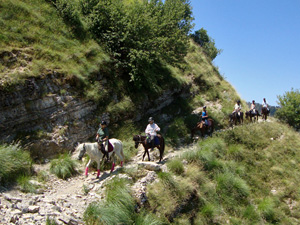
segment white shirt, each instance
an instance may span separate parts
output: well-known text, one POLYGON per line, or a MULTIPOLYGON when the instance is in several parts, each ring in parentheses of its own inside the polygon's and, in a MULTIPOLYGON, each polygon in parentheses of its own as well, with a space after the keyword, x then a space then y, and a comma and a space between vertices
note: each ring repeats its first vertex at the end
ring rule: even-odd
POLYGON ((267 107, 268 105, 266 101, 263 101, 262 106, 263 107, 267 107))
POLYGON ((160 131, 160 129, 157 124, 153 123, 152 124, 148 124, 145 131, 146 134, 150 134, 151 136, 155 136, 157 135, 156 131, 160 131))
POLYGON ((239 106, 236 102, 234 109, 236 110, 234 111, 240 111, 242 108, 240 104, 239 106))

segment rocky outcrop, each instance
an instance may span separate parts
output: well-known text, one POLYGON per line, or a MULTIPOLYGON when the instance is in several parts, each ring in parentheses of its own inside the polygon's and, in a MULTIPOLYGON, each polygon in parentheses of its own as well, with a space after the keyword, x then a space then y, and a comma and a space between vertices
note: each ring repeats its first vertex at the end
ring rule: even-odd
POLYGON ((53 73, 46 76, 35 78, 27 78, 24 84, 11 87, 12 90, 0 90, 0 124, 1 128, 0 139, 4 142, 10 142, 14 140, 24 140, 34 156, 40 157, 41 156, 46 157, 60 152, 64 150, 71 150, 76 142, 86 141, 90 137, 95 134, 96 125, 94 121, 95 117, 94 115, 97 105, 93 102, 80 97, 75 97, 80 93, 74 93, 71 85, 67 83, 57 73, 53 73))
MULTIPOLYGON (((76 78, 68 79, 58 73, 49 71, 49 74, 37 77, 28 78, 21 84, 14 85, 5 89, 0 84, 0 142, 9 143, 9 142, 21 140, 23 146, 30 150, 32 156, 39 159, 49 157, 58 153, 73 150, 76 143, 86 141, 94 136, 98 126, 97 121, 104 119, 110 121, 109 114, 96 103, 83 97, 82 88, 78 87, 81 83, 76 81, 76 78)), ((143 115, 148 114, 152 115, 171 104, 179 95, 186 96, 189 94, 187 86, 181 89, 167 90, 154 102, 147 100, 135 105, 137 109, 131 119, 137 121, 141 119, 143 115)), ((112 101, 118 102, 118 98, 112 101)), ((116 123, 119 121, 112 121, 116 123)))

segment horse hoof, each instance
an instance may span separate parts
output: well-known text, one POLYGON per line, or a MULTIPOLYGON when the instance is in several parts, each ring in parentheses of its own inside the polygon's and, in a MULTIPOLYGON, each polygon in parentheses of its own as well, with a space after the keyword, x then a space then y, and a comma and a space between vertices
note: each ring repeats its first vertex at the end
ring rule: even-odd
POLYGON ((96 179, 99 179, 99 176, 97 176, 96 179))

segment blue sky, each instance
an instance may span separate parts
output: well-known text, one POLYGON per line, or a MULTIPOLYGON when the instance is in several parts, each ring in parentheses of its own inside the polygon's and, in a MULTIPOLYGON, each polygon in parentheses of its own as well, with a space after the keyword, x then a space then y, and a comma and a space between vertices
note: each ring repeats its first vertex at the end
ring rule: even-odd
POLYGON ((191 4, 193 8, 194 21, 195 25, 194 30, 198 30, 202 28, 206 29, 209 36, 215 40, 216 47, 224 51, 215 58, 214 63, 218 68, 220 72, 228 82, 230 82, 244 100, 249 101, 255 100, 256 102, 261 103, 264 96, 270 105, 277 105, 277 96, 282 95, 293 88, 300 89, 300 0, 290 0, 286 1, 282 0, 191 0, 191 4))

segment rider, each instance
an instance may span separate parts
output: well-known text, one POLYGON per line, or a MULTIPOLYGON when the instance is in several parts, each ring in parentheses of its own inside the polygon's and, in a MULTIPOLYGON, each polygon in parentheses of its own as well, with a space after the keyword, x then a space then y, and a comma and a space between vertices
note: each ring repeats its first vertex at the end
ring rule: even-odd
MULTIPOLYGON (((269 113, 268 103, 267 102, 265 98, 263 98, 262 109, 264 108, 266 108, 268 113, 269 113)), ((264 110, 262 110, 262 111, 263 111, 264 110)))
POLYGON ((202 122, 203 124, 207 126, 208 126, 208 115, 206 110, 206 106, 203 106, 202 117, 201 116, 202 122))
POLYGON ((98 143, 98 147, 101 152, 107 157, 107 161, 109 161, 108 145, 109 133, 107 126, 107 125, 106 121, 102 121, 101 120, 100 127, 97 132, 96 137, 96 139, 98 143))
POLYGON ((154 124, 154 119, 151 117, 149 117, 148 121, 149 123, 146 128, 145 131, 147 138, 147 142, 150 143, 151 143, 151 147, 152 151, 154 147, 154 140, 157 134, 157 133, 155 132, 160 131, 160 127, 155 123, 154 124))
POLYGON ((240 101, 241 100, 237 100, 236 104, 235 104, 233 113, 235 113, 236 111, 237 115, 241 115, 240 114, 242 107, 240 101))
POLYGON ((256 114, 256 108, 255 110, 256 105, 255 104, 255 100, 253 100, 251 105, 250 112, 252 114, 256 114))

